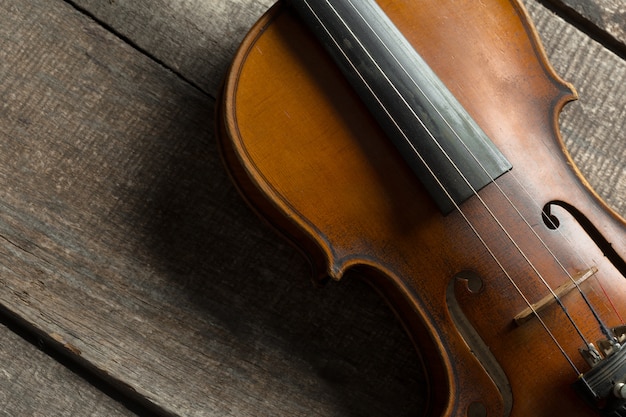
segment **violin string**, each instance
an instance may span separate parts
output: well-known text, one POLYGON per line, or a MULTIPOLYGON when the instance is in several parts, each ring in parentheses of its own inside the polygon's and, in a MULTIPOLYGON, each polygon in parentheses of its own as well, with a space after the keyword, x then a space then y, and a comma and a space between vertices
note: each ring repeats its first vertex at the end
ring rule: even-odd
MULTIPOLYGON (((303 0, 303 2, 340 52, 372 95, 379 105, 407 142, 415 154, 433 177, 439 186, 451 201, 457 210, 496 263, 531 311, 567 361, 573 369, 577 375, 581 374, 576 366, 532 304, 495 254, 466 215, 460 208, 419 152, 411 143, 409 139, 383 104, 379 98, 356 67, 351 61, 337 40, 335 39, 322 20, 310 5, 307 0, 303 0)), ((418 117, 417 119, 424 129, 434 138, 432 134, 418 117)), ((575 324, 574 325, 585 344, 588 344, 586 340, 575 324)), ((326 2, 334 11, 341 20, 341 17, 330 3, 326 2)))
MULTIPOLYGON (((388 77, 360 40, 328 0, 326 2, 343 24, 379 71, 411 113, 424 129, 439 149, 470 188, 493 219, 522 256, 526 262, 533 270, 542 283, 547 288, 585 344, 588 345, 587 340, 578 327, 562 302, 559 296, 553 290, 539 271, 495 215, 472 186, 469 181, 433 135, 408 103, 404 97, 388 77)), ((376 32, 372 29, 351 1, 347 0, 348 2, 366 24, 375 36, 377 36, 376 32)), ((465 144, 443 116, 437 111, 439 115, 461 142, 465 144)), ((399 63, 397 59, 380 38, 378 39, 388 51, 393 58, 399 63)), ((423 95, 428 98, 414 80, 411 79, 423 95)), ((430 104, 437 110, 430 100, 430 104)), ((414 152, 417 150, 411 145, 414 152)), ((401 66, 404 71, 406 72, 405 68, 401 66)), ((494 178, 490 178, 493 182, 494 178)))
MULTIPOLYGON (((569 247, 573 249, 576 256, 581 263, 584 264, 586 269, 590 270, 592 267, 576 248, 570 238, 548 217, 547 220, 550 224, 567 243, 569 247)), ((604 287, 601 280, 597 276, 595 278, 610 306, 620 323, 624 325, 624 320, 618 310, 613 300, 604 287)), ((520 180, 513 172, 513 178, 532 202, 537 210, 542 210, 537 200, 520 180)), ((574 279, 574 283, 583 297, 588 301, 585 296, 584 291, 580 288, 580 284, 574 279)))
MULTIPOLYGON (((548 252, 573 284, 576 288, 599 325, 601 330, 609 340, 614 337, 593 306, 579 284, 569 272, 543 239, 535 230, 506 193, 491 175, 480 160, 471 150, 464 141, 420 87, 384 41, 378 35, 351 0, 347 0, 351 7, 359 16, 365 24, 413 83, 437 114, 489 178, 495 185, 520 218, 548 252)), ((532 269, 536 271, 537 275, 559 305, 563 306, 561 300, 548 284, 542 276, 527 259, 532 269)), ((570 240, 566 238, 566 241, 574 251, 583 264, 589 269, 589 265, 583 259, 570 240)), ((367 51, 363 44, 360 45, 383 74, 385 73, 378 65, 375 60, 367 51)), ((485 207, 496 222, 501 223, 496 218, 486 204, 485 207)), ((605 296, 613 307, 615 306, 605 290, 605 296)), ((514 172, 513 177, 518 184, 524 188, 514 172)), ((445 152, 431 134, 431 136, 444 155, 445 152)), ((469 187, 477 194, 467 179, 463 178, 469 187)), ((464 177, 462 171, 455 166, 460 176, 464 177)), ((531 199, 538 208, 537 202, 531 195, 531 199)), ((558 232, 563 238, 565 236, 560 229, 558 232)), ((506 234, 510 238, 509 233, 502 227, 501 227, 506 234)), ((576 324, 572 322, 577 331, 580 332, 576 324)), ((454 165, 454 162, 448 157, 449 162, 454 165)), ((396 93, 403 98, 400 92, 396 90, 396 93)), ((517 243, 512 239, 511 240, 517 248, 517 243)), ((613 308, 616 313, 620 317, 617 309, 613 308)), ((356 35, 351 31, 352 35, 358 40, 356 35)), ((526 258, 526 256, 520 249, 520 253, 526 258)), ((419 118, 412 110, 411 111, 415 117, 419 118)), ((404 103, 410 108, 407 102, 404 103)), ((344 21, 343 23, 348 27, 344 21)))
MULTIPOLYGON (((495 185, 519 217, 555 261, 573 284, 580 294, 587 306, 598 323, 603 333, 610 339, 613 337, 605 324, 576 280, 569 272, 543 239, 532 227, 529 222, 510 198, 488 171, 480 160, 471 150, 466 143, 425 93, 407 70, 391 50, 387 44, 383 41, 365 18, 351 0, 346 0, 352 8, 382 45, 428 102, 433 109, 484 172, 495 185)), ((542 282, 548 289, 555 299, 558 304, 561 305, 560 299, 540 274, 536 271, 542 282)), ((538 209, 541 211, 537 202, 528 192, 523 186, 515 173, 511 173, 518 184, 524 189, 538 209)), ((364 45, 360 44, 364 51, 384 76, 384 71, 378 65, 373 57, 369 54, 364 45)), ((357 36, 351 30, 342 18, 342 22, 359 43, 357 36)), ((588 264, 576 250, 574 251, 581 261, 590 269, 588 264)), ((400 92, 395 89, 389 79, 388 81, 399 96, 404 100, 400 92)), ((565 239, 572 249, 574 249, 572 242, 568 239, 565 239)), ((499 223, 497 219, 485 205, 494 219, 499 223)), ((416 118, 420 117, 411 109, 411 111, 416 118)), ((463 176, 462 170, 456 168, 460 175, 463 176)), ((563 238, 565 236, 560 229, 558 232, 563 238)), ((606 296, 610 303, 613 304, 608 294, 606 296)), ((503 231, 509 236, 508 232, 503 227, 503 231)), ((448 160, 454 165, 454 163, 448 156, 448 160)), ((439 146, 440 150, 445 154, 445 151, 439 146)), ((335 11, 336 15, 341 19, 340 15, 335 11)), ((511 238, 511 240, 517 248, 517 245, 511 238)), ((405 102, 406 106, 410 108, 409 104, 405 102)), ((615 311, 619 317, 618 311, 614 308, 615 311)), ((467 184, 473 189, 467 180, 467 184)), ((531 267, 535 270, 535 268, 531 263, 531 267)), ((472 191, 477 195, 476 190, 472 191)), ((523 256, 527 256, 520 251, 523 256)), ((432 139, 437 140, 431 135, 432 139)), ((573 323, 578 330, 577 326, 573 323)))
MULTIPOLYGON (((548 219, 549 223, 554 227, 561 237, 571 247, 581 263, 585 265, 586 269, 589 270, 593 267, 583 257, 578 250, 576 250, 573 243, 570 238, 563 233, 560 228, 559 229, 549 217, 548 219)), ((624 320, 618 310, 613 300, 604 287, 601 280, 596 276, 596 281, 609 304, 611 309, 615 314, 620 323, 624 325, 624 320)), ((526 187, 515 174, 513 178, 522 189, 524 192, 533 203, 537 209, 541 210, 539 203, 530 193, 526 187)), ((577 281, 573 280, 574 284, 589 307, 595 315, 595 312, 584 292, 577 281)), ((600 327, 604 326, 603 332, 609 339, 614 338, 614 335, 607 335, 608 328, 598 316, 597 318, 598 322, 600 322, 600 327)))

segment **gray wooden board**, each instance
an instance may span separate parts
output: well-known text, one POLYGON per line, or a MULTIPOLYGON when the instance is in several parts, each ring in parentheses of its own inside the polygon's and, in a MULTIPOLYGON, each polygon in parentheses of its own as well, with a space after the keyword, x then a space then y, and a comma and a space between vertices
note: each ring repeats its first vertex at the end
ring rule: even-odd
POLYGON ((543 0, 570 12, 572 14, 582 20, 590 23, 589 27, 595 27, 612 37, 621 44, 622 48, 626 49, 626 3, 622 0, 543 0))
POLYGON ((0 416, 5 417, 47 416, 108 417, 135 415, 110 398, 59 363, 49 357, 30 343, 22 339, 5 326, 0 325, 0 416))
POLYGON ((183 1, 153 0, 147 1, 125 0, 71 0, 76 5, 121 34, 131 42, 185 77, 205 91, 214 96, 230 59, 238 46, 244 35, 261 14, 273 4, 276 0, 195 0, 183 1))
MULTIPOLYGON (((308 283, 306 262, 249 213, 229 183, 219 161, 212 132, 213 95, 235 46, 265 4, 249 1, 143 3, 118 0, 100 3, 137 7, 143 14, 117 27, 114 21, 104 23, 134 42, 132 32, 149 39, 172 36, 167 27, 177 27, 182 15, 192 29, 202 6, 211 9, 211 41, 198 47, 193 35, 135 49, 88 17, 59 0, 12 1, 0 3, 0 248, 0 302, 86 362, 171 414, 220 416, 309 415, 414 415, 423 405, 423 382, 412 346, 382 301, 360 281, 348 281, 317 291, 308 283), (167 63, 163 56, 206 57, 206 64, 171 65, 181 78, 143 54, 167 63), (202 87, 208 94, 191 86, 185 79, 202 87)), ((613 205, 624 212, 623 135, 626 64, 537 5, 532 10, 545 34, 556 68, 579 87, 584 102, 570 107, 563 119, 564 133, 579 163, 613 205)))

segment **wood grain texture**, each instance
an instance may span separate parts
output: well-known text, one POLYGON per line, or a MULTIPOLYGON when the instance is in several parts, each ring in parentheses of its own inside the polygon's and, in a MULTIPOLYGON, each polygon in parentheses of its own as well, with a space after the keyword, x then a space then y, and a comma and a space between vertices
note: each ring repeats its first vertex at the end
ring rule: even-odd
POLYGON ((72 416, 81 417, 85 416, 96 417, 133 416, 134 414, 62 365, 38 350, 28 342, 22 339, 5 326, 0 325, 0 390, 0 417, 29 416, 72 416))
POLYGON ((590 28, 594 28, 605 33, 620 43, 622 48, 626 49, 626 4, 620 0, 545 0, 547 3, 555 6, 574 17, 585 25, 590 28))
POLYGON ((231 0, 209 1, 198 0, 184 1, 168 1, 164 0, 148 1, 120 0, 103 1, 99 0, 73 0, 70 1, 123 36, 143 50, 210 94, 214 96, 228 64, 244 35, 261 14, 273 4, 276 0, 249 0, 243 1, 231 0))
MULTIPOLYGON (((307 265, 299 255, 252 215, 231 186, 217 155, 213 133, 213 98, 233 52, 248 28, 270 2, 249 0, 149 2, 80 0, 75 3, 104 23, 104 27, 60 0, 14 0, 0 3, 0 303, 38 328, 43 337, 55 338, 84 361, 172 415, 207 416, 413 415, 424 406, 419 361, 402 330, 380 298, 361 282, 350 280, 320 291, 310 285, 307 265), (182 76, 176 75, 149 57, 155 57, 182 76)), ((614 206, 626 212, 623 155, 625 63, 538 6, 532 15, 543 22, 553 62, 591 106, 564 119, 564 134, 583 170, 614 206)))

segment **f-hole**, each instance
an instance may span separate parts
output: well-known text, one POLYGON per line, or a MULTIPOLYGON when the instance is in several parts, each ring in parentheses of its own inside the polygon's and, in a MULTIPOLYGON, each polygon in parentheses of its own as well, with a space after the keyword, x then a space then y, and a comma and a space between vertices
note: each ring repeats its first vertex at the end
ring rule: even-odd
POLYGON ((587 217, 574 206, 562 201, 554 200, 546 204, 542 211, 542 218, 546 227, 552 230, 556 230, 560 225, 560 221, 552 212, 551 208, 555 205, 564 209, 572 215, 572 216, 580 225, 608 259, 618 270, 622 275, 626 277, 626 261, 615 251, 610 243, 587 217))

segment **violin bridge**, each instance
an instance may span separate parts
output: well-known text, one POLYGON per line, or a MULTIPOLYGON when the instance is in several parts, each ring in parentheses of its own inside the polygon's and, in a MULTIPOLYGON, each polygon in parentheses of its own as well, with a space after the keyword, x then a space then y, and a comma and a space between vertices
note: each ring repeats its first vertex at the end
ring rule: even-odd
POLYGON ((540 312, 551 305, 555 303, 558 298, 560 298, 570 292, 596 273, 599 270, 594 266, 587 270, 577 274, 564 284, 555 289, 553 294, 551 293, 547 295, 539 301, 532 304, 532 308, 528 307, 514 317, 514 322, 519 326, 525 323, 535 316, 535 314, 540 312))

